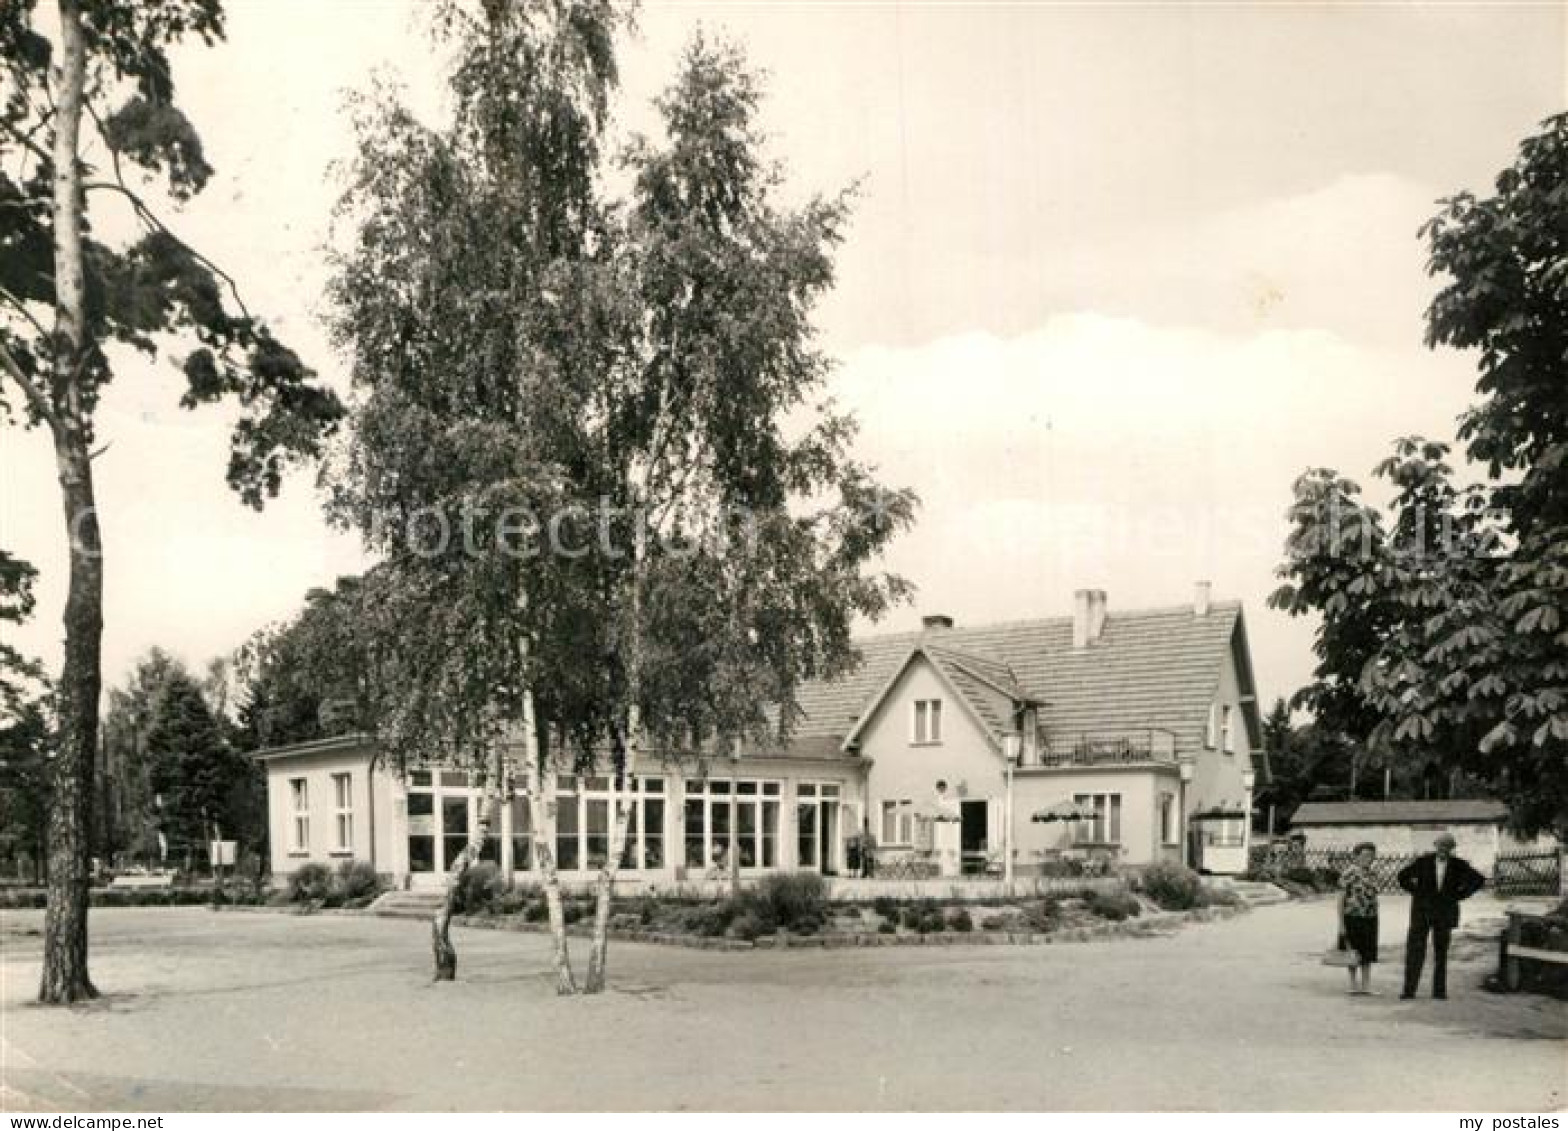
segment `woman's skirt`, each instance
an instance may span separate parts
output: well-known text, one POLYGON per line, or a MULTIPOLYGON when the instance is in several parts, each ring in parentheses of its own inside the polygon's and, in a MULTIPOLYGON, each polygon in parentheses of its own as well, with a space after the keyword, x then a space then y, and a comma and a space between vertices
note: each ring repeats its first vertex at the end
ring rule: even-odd
POLYGON ((1375 963, 1378 959, 1378 918, 1374 916, 1354 916, 1348 915, 1344 918, 1346 946, 1357 953, 1363 965, 1375 963))

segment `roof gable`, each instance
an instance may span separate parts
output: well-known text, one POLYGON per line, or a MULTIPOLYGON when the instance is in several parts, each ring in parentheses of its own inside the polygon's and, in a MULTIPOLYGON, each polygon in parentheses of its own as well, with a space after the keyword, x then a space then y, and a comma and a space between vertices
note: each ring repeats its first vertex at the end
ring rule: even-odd
POLYGON ((839 680, 812 682, 801 688, 796 736, 802 739, 841 736, 847 741, 890 689, 914 654, 926 655, 966 706, 994 736, 1006 728, 1005 703, 1010 698, 1042 702, 1041 720, 1050 735, 1065 738, 1159 728, 1174 734, 1178 752, 1201 749, 1210 704, 1218 688, 1223 664, 1237 649, 1238 677, 1250 685, 1251 674, 1239 602, 1215 602, 1205 616, 1196 616, 1191 606, 1109 612, 1099 641, 1083 649, 1073 649, 1071 617, 888 635, 860 640, 861 664, 839 680))
POLYGON ((993 747, 1000 748, 1001 736, 1010 725, 1013 705, 1018 695, 1005 665, 986 658, 970 656, 931 644, 917 642, 907 653, 878 691, 867 699, 863 709, 841 741, 846 752, 852 747, 901 681, 906 671, 919 659, 925 660, 975 723, 993 747))

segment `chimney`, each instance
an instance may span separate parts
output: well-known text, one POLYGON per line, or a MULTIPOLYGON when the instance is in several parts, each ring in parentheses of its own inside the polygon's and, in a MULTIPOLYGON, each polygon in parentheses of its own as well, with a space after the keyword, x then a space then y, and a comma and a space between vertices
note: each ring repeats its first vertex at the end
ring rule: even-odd
POLYGON ((1195 583, 1193 609, 1195 616, 1202 617, 1209 614, 1211 603, 1211 582, 1204 580, 1195 583))
POLYGON ((953 617, 943 614, 925 615, 922 619, 923 630, 927 632, 934 632, 948 630, 954 627, 953 617))
POLYGON ((1106 617, 1107 598, 1104 590, 1094 589, 1076 590, 1074 596, 1073 644, 1075 649, 1082 649, 1098 641, 1101 635, 1106 617))

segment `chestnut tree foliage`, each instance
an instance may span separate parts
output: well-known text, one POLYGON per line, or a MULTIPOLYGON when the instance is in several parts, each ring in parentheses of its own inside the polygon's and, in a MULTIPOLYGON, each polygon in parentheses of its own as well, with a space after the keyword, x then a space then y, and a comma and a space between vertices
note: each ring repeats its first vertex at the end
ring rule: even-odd
POLYGON ((0 366, 0 415, 12 423, 46 428, 54 446, 70 558, 63 667, 57 682, 58 739, 49 815, 49 885, 42 1000, 63 1003, 96 996, 87 968, 88 827, 97 739, 104 562, 92 459, 107 441, 95 428, 95 410, 118 360, 169 352, 187 378, 180 402, 186 409, 223 400, 240 406, 231 440, 227 479, 247 505, 258 506, 278 489, 287 463, 316 454, 321 435, 342 412, 337 399, 241 300, 232 280, 160 219, 159 204, 175 207, 201 191, 212 173, 195 127, 176 102, 169 48, 186 38, 211 43, 224 34, 219 0, 59 0, 44 11, 36 0, 8 0, 0 6, 0 366), (126 240, 108 234, 129 228, 126 240))
MULTIPOLYGON (((374 729, 396 764, 439 757, 465 765, 485 784, 485 819, 455 874, 474 860, 501 798, 516 788, 534 805, 535 861, 553 890, 553 771, 595 767, 620 789, 651 761, 703 758, 778 741, 790 733, 799 683, 852 664, 851 626, 905 596, 907 583, 872 569, 876 556, 913 517, 913 494, 884 488, 851 451, 856 427, 822 396, 829 363, 813 342, 812 308, 829 285, 848 207, 842 195, 784 204, 782 171, 762 154, 757 80, 733 47, 694 39, 658 107, 663 131, 610 155, 605 131, 616 83, 614 40, 626 14, 604 0, 552 0, 532 5, 442 6, 435 23, 455 49, 452 121, 425 125, 386 91, 360 105, 359 156, 341 209, 351 231, 333 287, 336 337, 351 358, 357 395, 351 429, 332 480, 334 513, 377 551, 375 615, 363 621, 381 658, 374 729)), ((599 898, 584 991, 603 988, 609 902, 631 805, 616 803, 610 851, 599 867, 599 898)), ((559 989, 578 990, 554 901, 559 989)), ((456 961, 437 921, 437 976, 456 961)))
POLYGON ((1409 436, 1374 471, 1396 490, 1386 511, 1367 505, 1355 484, 1329 469, 1312 470, 1296 482, 1289 553, 1272 604, 1293 614, 1320 613, 1316 678, 1297 698, 1323 721, 1365 739, 1386 758, 1426 762, 1482 781, 1506 801, 1520 830, 1568 829, 1568 115, 1557 115, 1522 143, 1516 162, 1496 177, 1495 194, 1480 200, 1467 192, 1449 199, 1421 231, 1430 248, 1429 271, 1443 282, 1427 313, 1427 343, 1474 351, 1481 400, 1459 418, 1458 438, 1485 481, 1460 486, 1446 444, 1409 436))

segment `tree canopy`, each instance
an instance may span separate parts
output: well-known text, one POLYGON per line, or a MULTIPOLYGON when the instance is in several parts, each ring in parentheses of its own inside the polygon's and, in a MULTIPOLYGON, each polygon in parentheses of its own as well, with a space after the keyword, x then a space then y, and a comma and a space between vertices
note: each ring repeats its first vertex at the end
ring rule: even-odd
POLYGON ((1568 828, 1568 380, 1568 212, 1568 115, 1557 115, 1521 145, 1517 160, 1496 178, 1494 196, 1453 196, 1421 231, 1430 249, 1429 270, 1444 281, 1427 313, 1428 343, 1476 351, 1482 399, 1459 420, 1458 436, 1484 481, 1457 483, 1448 443, 1406 436, 1374 471, 1395 493, 1386 511, 1363 502, 1357 484, 1326 468, 1310 471, 1296 481, 1289 554, 1271 604, 1293 614, 1320 613, 1315 679, 1297 698, 1329 723, 1365 740, 1384 758, 1430 762, 1471 775, 1506 800, 1520 829, 1568 828))
POLYGON ((436 21, 455 49, 453 120, 426 126, 387 91, 360 104, 359 153, 341 209, 349 230, 332 289, 335 337, 350 357, 356 391, 352 423, 331 477, 334 514, 380 556, 366 629, 377 661, 374 729, 395 765, 435 756, 462 761, 490 782, 509 773, 494 762, 528 718, 550 764, 601 762, 621 781, 645 754, 674 759, 788 734, 798 682, 848 666, 854 618, 879 616, 908 586, 869 567, 914 512, 912 493, 885 489, 853 454, 854 424, 824 399, 828 362, 815 345, 811 311, 830 283, 849 202, 842 193, 785 206, 782 171, 762 153, 759 84, 736 48, 696 37, 659 106, 662 136, 636 139, 616 159, 630 190, 614 198, 605 129, 617 77, 612 45, 624 13, 609 3, 555 0, 531 6, 484 4, 478 17, 448 4, 436 21))

